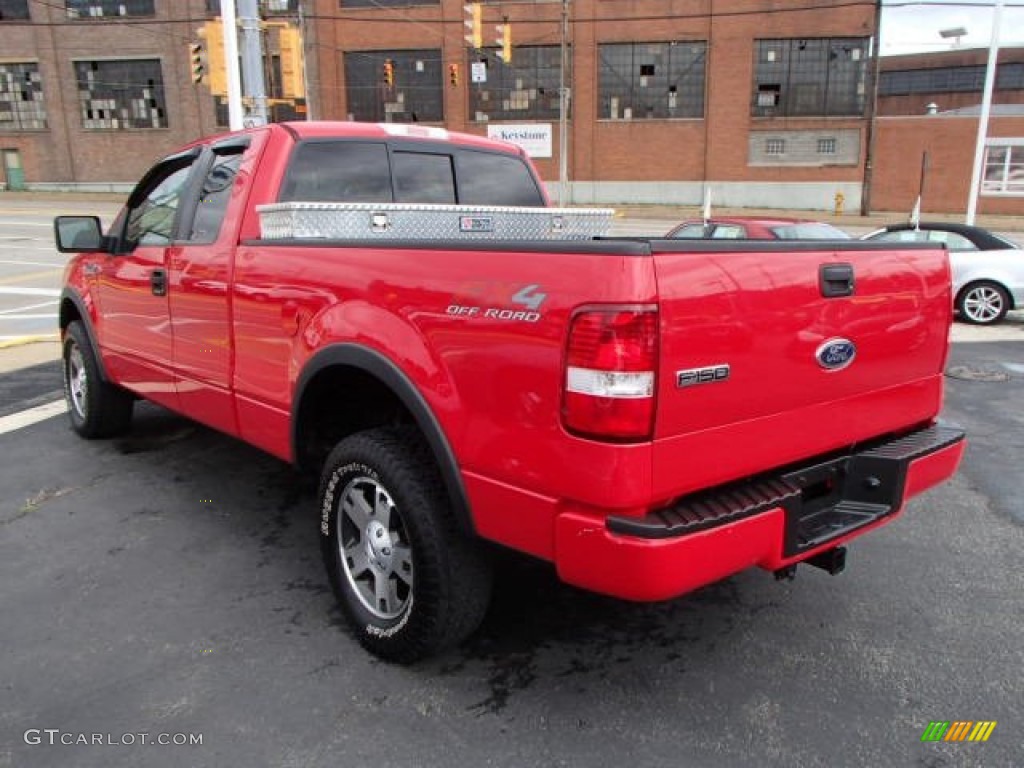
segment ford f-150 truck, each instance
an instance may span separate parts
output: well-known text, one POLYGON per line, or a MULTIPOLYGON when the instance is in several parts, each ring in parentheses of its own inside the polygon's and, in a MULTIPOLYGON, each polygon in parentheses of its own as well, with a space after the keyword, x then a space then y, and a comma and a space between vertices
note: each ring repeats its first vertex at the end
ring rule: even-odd
POLYGON ((385 659, 410 662, 461 641, 479 624, 488 604, 493 543, 552 562, 565 582, 637 602, 669 599, 754 566, 788 577, 801 562, 840 572, 849 541, 895 519, 908 499, 954 474, 965 444, 961 430, 939 423, 952 306, 947 255, 940 247, 852 242, 716 242, 590 236, 606 212, 551 208, 529 159, 515 146, 428 127, 310 122, 272 125, 201 140, 160 161, 144 176, 106 234, 95 217, 57 217, 58 249, 71 253, 60 305, 64 379, 72 429, 89 439, 127 430, 136 398, 153 401, 319 474, 320 538, 329 579, 360 643, 385 659))

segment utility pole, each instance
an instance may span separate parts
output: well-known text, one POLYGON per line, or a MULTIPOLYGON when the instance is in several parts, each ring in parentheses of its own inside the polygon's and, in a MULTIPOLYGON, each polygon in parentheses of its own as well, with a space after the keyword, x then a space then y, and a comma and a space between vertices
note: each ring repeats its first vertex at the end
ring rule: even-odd
POLYGON ((1003 0, 995 0, 991 38, 985 78, 983 98, 979 120, 968 205, 965 223, 969 225, 974 224, 980 185, 992 95, 997 67, 999 44, 999 32, 1002 16, 1003 0))
POLYGON ((876 0, 874 19, 874 32, 871 40, 872 48, 872 57, 870 62, 868 95, 865 146, 865 162, 863 175, 861 201, 861 216, 866 216, 870 214, 875 148, 875 140, 880 71, 880 33, 882 10, 882 0, 876 0))
POLYGON ((227 99, 229 115, 229 128, 233 131, 241 129, 243 124, 239 67, 238 66, 238 48, 235 5, 235 0, 220 0, 223 31, 224 54, 227 86, 227 99))
POLYGON ((568 121, 569 95, 566 76, 569 61, 568 50, 568 34, 569 0, 562 0, 561 23, 561 59, 559 93, 559 206, 566 206, 568 190, 568 121))
POLYGON ((264 77, 261 29, 257 0, 237 0, 240 25, 243 32, 242 59, 244 94, 249 105, 248 113, 243 121, 245 127, 265 125, 268 121, 266 94, 264 77))

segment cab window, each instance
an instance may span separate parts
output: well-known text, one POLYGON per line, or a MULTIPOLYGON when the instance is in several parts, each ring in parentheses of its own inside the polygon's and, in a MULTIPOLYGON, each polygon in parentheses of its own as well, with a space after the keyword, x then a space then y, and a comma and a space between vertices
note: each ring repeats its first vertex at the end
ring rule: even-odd
POLYGON ((447 154, 436 154, 398 151, 393 153, 392 160, 394 178, 395 202, 404 203, 452 204, 456 202, 454 177, 451 156, 447 154))
POLYGON ((204 179, 188 239, 195 243, 211 243, 217 240, 227 208, 236 177, 242 160, 241 148, 229 154, 215 154, 213 162, 204 179))
POLYGON ((182 195, 186 188, 188 179, 193 166, 194 157, 171 163, 147 181, 148 192, 143 190, 132 194, 133 201, 142 198, 128 209, 124 234, 125 246, 130 249, 138 245, 167 245, 175 238, 175 228, 182 195))
POLYGON ((516 156, 472 151, 461 151, 457 159, 459 203, 469 205, 490 205, 535 207, 544 206, 545 202, 536 182, 526 163, 516 156))
POLYGON ((299 145, 293 154, 280 196, 281 202, 392 202, 391 177, 386 145, 382 143, 329 141, 331 142, 309 142, 299 145))

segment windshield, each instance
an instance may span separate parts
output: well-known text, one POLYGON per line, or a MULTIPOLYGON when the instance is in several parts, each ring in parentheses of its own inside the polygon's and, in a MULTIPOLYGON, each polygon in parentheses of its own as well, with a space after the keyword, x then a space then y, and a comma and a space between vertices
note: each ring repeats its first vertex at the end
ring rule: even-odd
POLYGON ((825 240, 850 239, 849 235, 841 230, 829 224, 813 222, 804 222, 771 227, 771 231, 778 239, 787 240, 825 240))

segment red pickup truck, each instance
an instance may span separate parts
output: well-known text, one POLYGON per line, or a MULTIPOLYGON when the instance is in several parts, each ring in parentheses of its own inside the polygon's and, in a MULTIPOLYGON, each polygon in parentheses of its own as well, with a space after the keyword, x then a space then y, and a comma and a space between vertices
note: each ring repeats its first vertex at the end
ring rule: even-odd
POLYGON ((730 242, 588 237, 587 212, 551 209, 530 160, 512 145, 425 127, 311 122, 272 125, 199 141, 160 161, 141 181, 106 234, 95 217, 57 217, 58 249, 71 253, 60 308, 65 383, 72 427, 89 439, 128 429, 135 398, 146 398, 318 473, 323 554, 331 583, 358 639, 380 657, 409 663, 460 641, 480 623, 490 596, 489 541, 551 562, 567 583, 641 602, 671 598, 754 566, 788 577, 801 561, 838 573, 849 541, 896 518, 907 500, 954 474, 965 444, 960 430, 938 423, 952 306, 947 256, 940 247, 852 242, 730 242))

